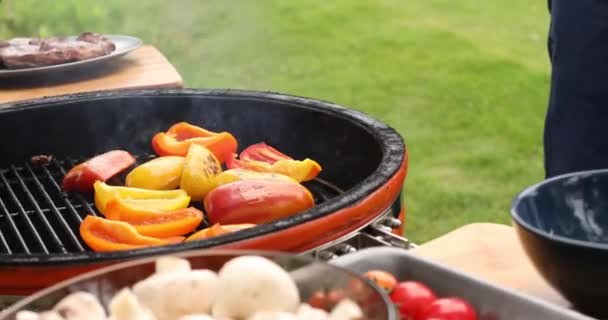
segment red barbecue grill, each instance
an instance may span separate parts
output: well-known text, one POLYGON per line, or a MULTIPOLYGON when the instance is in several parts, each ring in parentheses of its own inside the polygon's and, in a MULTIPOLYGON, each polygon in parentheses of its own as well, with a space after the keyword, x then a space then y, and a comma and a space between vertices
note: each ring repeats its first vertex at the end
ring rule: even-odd
POLYGON ((4 138, 0 146, 0 294, 27 294, 80 273, 128 259, 205 248, 263 249, 312 254, 325 259, 369 246, 388 245, 408 248, 412 244, 395 234, 403 231, 404 212, 400 196, 407 171, 408 160, 404 140, 392 128, 357 111, 326 102, 281 94, 227 90, 140 90, 69 95, 19 103, 0 110, 0 133, 4 138), (325 168, 319 178, 306 184, 315 197, 316 206, 310 210, 267 224, 206 240, 134 250, 102 253, 91 252, 81 240, 77 227, 87 214, 96 214, 92 195, 62 193, 60 183, 66 171, 82 160, 111 149, 123 149, 138 155, 139 161, 149 159, 152 153, 150 142, 152 135, 179 121, 186 121, 216 131, 229 131, 237 137, 240 149, 263 140, 296 158, 309 157, 318 161, 325 168), (54 157, 48 164, 36 165, 30 162, 31 156, 50 153, 54 157))

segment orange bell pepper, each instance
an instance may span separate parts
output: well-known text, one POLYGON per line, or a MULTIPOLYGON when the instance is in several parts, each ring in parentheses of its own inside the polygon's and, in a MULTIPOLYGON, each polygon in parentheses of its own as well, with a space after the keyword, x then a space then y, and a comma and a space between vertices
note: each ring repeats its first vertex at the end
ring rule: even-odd
POLYGON ((212 223, 220 223, 225 225, 234 224, 252 223, 256 224, 265 223, 309 209, 314 206, 314 199, 310 191, 300 184, 287 181, 264 179, 256 180, 242 180, 219 186, 208 193, 204 200, 204 207, 209 219, 212 223))
POLYGON ((313 160, 307 158, 307 159, 301 161, 297 160, 280 160, 271 164, 261 161, 237 159, 234 153, 226 162, 227 168, 232 169, 239 168, 258 172, 275 173, 282 174, 290 177, 299 182, 308 181, 313 179, 319 174, 322 169, 320 165, 313 160))
POLYGON ((106 181, 129 167, 137 161, 130 153, 122 150, 113 150, 94 157, 82 163, 75 166, 68 171, 64 177, 62 183, 62 189, 67 192, 74 191, 87 192, 93 190, 93 186, 96 181, 106 181))
POLYGON ((218 186, 241 180, 262 179, 268 179, 279 180, 298 183, 296 180, 288 176, 281 174, 269 172, 261 172, 253 171, 242 169, 231 169, 223 172, 219 174, 216 178, 216 182, 218 186))
POLYGON ((162 157, 158 157, 148 161, 136 167, 126 176, 125 183, 126 187, 131 187, 155 190, 167 190, 176 189, 179 185, 183 168, 185 161, 185 157, 173 156, 166 156, 162 157))
POLYGON ((111 186, 98 180, 94 185, 95 195, 95 205, 98 210, 105 215, 107 203, 113 199, 121 199, 133 205, 161 210, 175 210, 187 207, 190 202, 190 198, 186 192, 182 190, 151 190, 118 186, 111 186))
POLYGON ((201 145, 209 149, 218 159, 223 164, 231 154, 236 152, 238 144, 234 136, 227 132, 222 132, 218 133, 212 132, 185 122, 181 122, 171 126, 166 133, 162 132, 155 135, 152 140, 152 147, 159 156, 175 155, 173 156, 186 156, 188 152, 190 145, 195 144, 201 145))
POLYGON ((169 211, 149 209, 128 204, 119 199, 109 200, 106 209, 106 219, 126 222, 135 227, 139 234, 147 236, 163 238, 183 235, 194 231, 199 225, 203 219, 203 213, 199 210, 193 207, 169 211))
POLYGON ((185 241, 189 241, 200 240, 209 238, 229 233, 248 228, 254 227, 256 224, 243 224, 225 225, 221 225, 217 223, 212 226, 208 228, 203 229, 187 237, 185 241))
POLYGON ((94 216, 88 215, 80 225, 80 234, 85 243, 93 250, 97 252, 125 250, 129 250, 134 249, 152 246, 156 246, 172 244, 183 242, 185 237, 157 238, 140 235, 135 228, 126 222, 108 220, 94 216))

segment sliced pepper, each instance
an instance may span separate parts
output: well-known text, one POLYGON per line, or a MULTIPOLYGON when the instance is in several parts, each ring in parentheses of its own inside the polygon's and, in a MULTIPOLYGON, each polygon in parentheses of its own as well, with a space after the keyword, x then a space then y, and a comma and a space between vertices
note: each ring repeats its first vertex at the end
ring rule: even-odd
POLYGON ((167 190, 176 189, 179 185, 183 168, 185 161, 185 157, 173 156, 166 156, 162 157, 159 157, 146 162, 133 169, 127 176, 125 182, 126 186, 131 187, 155 190, 167 190))
POLYGON ((87 192, 92 191, 95 181, 106 181, 116 175, 123 171, 135 163, 136 159, 128 152, 121 150, 113 150, 94 157, 86 161, 75 166, 68 171, 64 177, 62 183, 62 189, 67 192, 74 191, 87 192))
POLYGON ((216 178, 217 186, 222 185, 237 181, 243 180, 260 179, 275 179, 292 182, 299 182, 288 176, 281 174, 269 172, 260 172, 242 169, 229 169, 219 174, 216 178))
POLYGON ((221 166, 218 160, 211 151, 204 147, 196 144, 192 144, 189 149, 183 169, 180 184, 180 188, 188 193, 193 201, 199 201, 203 199, 207 193, 217 186, 216 177, 222 170, 221 166))
POLYGON ((319 174, 322 169, 318 163, 311 159, 299 160, 280 160, 271 164, 261 161, 238 159, 234 153, 226 162, 227 168, 232 169, 239 168, 258 172, 277 173, 289 176, 299 182, 308 181, 314 179, 319 174))
POLYGON ((88 215, 83 221, 80 226, 80 234, 84 242, 93 250, 99 252, 135 249, 145 247, 173 244, 183 242, 185 237, 157 238, 140 235, 135 228, 126 222, 117 221, 113 221, 90 215, 88 215))
POLYGON ((106 215, 106 206, 109 201, 117 198, 125 200, 129 204, 162 210, 175 210, 187 207, 190 202, 190 198, 186 192, 182 190, 151 190, 118 186, 111 186, 98 180, 94 185, 95 195, 95 203, 96 207, 102 214, 106 215))
POLYGON ((147 236, 163 238, 183 235, 194 231, 199 225, 203 219, 203 213, 199 210, 193 207, 169 211, 149 209, 126 203, 119 199, 114 199, 107 202, 106 213, 106 219, 126 222, 135 227, 139 234, 147 236))
POLYGON ((220 186, 212 190, 204 199, 204 207, 210 222, 215 223, 220 223, 225 225, 234 224, 252 223, 256 224, 265 223, 309 209, 314 206, 314 199, 310 191, 300 184, 287 181, 263 179, 256 180, 242 180, 220 186))
POLYGON ((295 160, 274 148, 268 145, 264 141, 250 146, 243 150, 240 154, 240 159, 245 160, 249 160, 265 162, 271 164, 272 164, 280 160, 295 160))
POLYGON ((186 156, 188 152, 190 145, 195 144, 201 145, 209 149, 218 159, 223 164, 231 154, 236 152, 238 144, 234 136, 228 132, 224 132, 216 133, 190 124, 185 122, 180 122, 170 127, 166 133, 162 132, 155 135, 152 140, 152 147, 159 156, 175 155, 173 156, 186 156))
POLYGON ((187 237, 185 241, 189 241, 200 240, 209 238, 229 233, 238 231, 243 229, 250 228, 255 226, 255 224, 244 224, 222 225, 217 223, 212 226, 199 231, 187 237))

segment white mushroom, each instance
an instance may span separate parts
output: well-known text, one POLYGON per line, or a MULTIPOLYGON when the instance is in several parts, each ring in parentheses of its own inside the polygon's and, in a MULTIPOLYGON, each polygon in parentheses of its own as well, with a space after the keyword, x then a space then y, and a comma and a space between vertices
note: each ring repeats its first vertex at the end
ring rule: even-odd
POLYGON ((363 318, 363 313, 358 304, 353 301, 349 299, 344 299, 338 303, 332 310, 329 317, 329 320, 354 320, 363 318))
POLYGON ((295 283, 286 271, 280 266, 268 259, 256 256, 243 256, 232 259, 223 266, 219 273, 219 292, 212 310, 213 317, 229 317, 243 319, 260 311, 294 312, 300 303, 299 293, 295 283))
POLYGON ((155 263, 155 267, 156 273, 179 272, 187 272, 191 271, 191 267, 189 261, 185 259, 174 257, 161 257, 157 259, 155 263))
POLYGON ((206 314, 193 314, 191 315, 183 316, 176 320, 215 320, 214 318, 206 314))
POLYGON ((218 289, 218 278, 215 272, 208 270, 193 270, 193 271, 181 273, 175 272, 168 272, 155 274, 142 281, 136 283, 133 287, 133 292, 141 303, 152 311, 159 320, 173 320, 185 315, 194 314, 208 314, 215 299, 218 289))
POLYGON ((327 320, 329 316, 328 312, 324 310, 312 307, 310 305, 306 304, 301 304, 296 313, 298 320, 327 320))
POLYGON ((247 318, 247 320, 298 320, 298 319, 295 314, 287 312, 271 311, 260 311, 247 318))
POLYGON ((129 288, 123 289, 113 297, 109 304, 109 309, 112 320, 157 320, 150 310, 140 304, 136 297, 129 288))
POLYGON ((66 320, 60 315, 54 311, 47 311, 40 313, 29 311, 19 311, 16 315, 16 320, 66 320))
POLYGON ((57 312, 63 318, 66 320, 106 320, 106 315, 104 309, 97 298, 92 294, 85 292, 76 292, 67 296, 56 304, 52 311, 57 312))

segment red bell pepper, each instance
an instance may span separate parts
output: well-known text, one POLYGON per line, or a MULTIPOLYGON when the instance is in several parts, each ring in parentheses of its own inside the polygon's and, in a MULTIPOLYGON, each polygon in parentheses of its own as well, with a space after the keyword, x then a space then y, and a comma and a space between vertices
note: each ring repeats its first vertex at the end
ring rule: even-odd
POLYGON ((251 180, 242 180, 219 186, 208 193, 204 200, 204 207, 211 223, 219 223, 223 225, 252 223, 257 224, 265 223, 278 219, 312 208, 314 204, 314 198, 308 189, 298 183, 276 179, 253 179, 251 180))
POLYGON ((240 160, 248 160, 265 162, 270 164, 274 164, 276 162, 280 160, 292 160, 294 159, 282 153, 276 149, 266 144, 265 142, 261 142, 248 147, 240 153, 240 160))
POLYGON ((152 140, 152 146, 155 152, 160 156, 180 156, 185 157, 191 144, 196 144, 204 146, 212 152, 222 164, 231 154, 236 152, 238 144, 234 136, 227 132, 216 133, 190 124, 185 122, 180 122, 170 127, 168 131, 157 133, 152 140))
POLYGON ((135 163, 136 159, 128 152, 121 150, 113 150, 94 157, 82 163, 75 166, 67 172, 62 182, 62 187, 64 191, 76 191, 85 192, 92 191, 94 183, 98 180, 104 182, 123 171, 135 163))
POLYGON ((240 159, 236 159, 236 154, 232 154, 226 161, 226 165, 228 169, 234 169, 238 168, 252 171, 283 174, 292 178, 299 182, 312 180, 319 174, 322 169, 320 165, 315 161, 307 158, 301 161, 295 160, 263 142, 252 145, 248 147, 240 153, 240 159))

